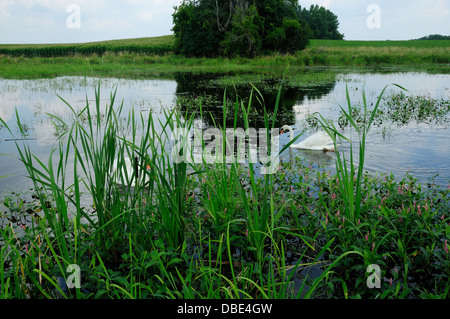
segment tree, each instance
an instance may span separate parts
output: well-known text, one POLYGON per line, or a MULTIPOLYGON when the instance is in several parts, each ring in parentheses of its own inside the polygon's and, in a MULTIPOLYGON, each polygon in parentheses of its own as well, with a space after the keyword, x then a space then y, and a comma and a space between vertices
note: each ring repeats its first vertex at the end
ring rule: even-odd
POLYGON ((288 1, 284 0, 260 0, 255 1, 259 14, 264 17, 264 25, 263 36, 262 51, 267 53, 275 51, 282 52, 291 52, 305 49, 308 42, 306 34, 303 30, 302 22, 299 18, 298 11, 301 9, 296 0, 292 0, 288 1), (299 22, 296 24, 295 31, 293 28, 293 21, 299 22), (287 49, 284 45, 288 43, 290 45, 287 49), (289 39, 288 36, 292 36, 294 34, 294 38, 289 39))
POLYGON ((263 24, 264 20, 258 13, 255 5, 248 6, 248 3, 234 8, 235 12, 231 21, 231 30, 226 33, 225 38, 221 43, 222 52, 226 55, 238 55, 250 57, 259 53, 261 49, 262 43, 261 31, 263 28, 263 24))
POLYGON ((343 37, 337 31, 338 24, 336 15, 325 9, 317 6, 312 6, 310 10, 302 10, 297 0, 184 0, 175 10, 173 17, 173 30, 175 37, 175 53, 191 56, 202 56, 233 55, 252 56, 264 53, 278 52, 285 53, 294 52, 305 49, 308 44, 310 34, 318 35, 322 38, 331 38, 343 37))
POLYGON ((319 39, 342 40, 345 36, 338 31, 339 23, 337 16, 332 12, 324 7, 320 7, 317 5, 311 5, 309 9, 303 8, 299 13, 300 19, 306 22, 308 25, 310 37, 314 39, 319 39))
POLYGON ((220 30, 225 27, 222 21, 221 16, 217 16, 216 12, 223 12, 223 9, 215 9, 215 0, 203 1, 192 1, 184 0, 179 7, 175 7, 175 11, 173 15, 173 22, 174 26, 172 30, 175 36, 174 50, 177 53, 189 56, 214 56, 218 54, 218 48, 220 43, 224 37, 224 33, 220 30))
POLYGON ((450 40, 450 36, 446 36, 438 34, 433 34, 417 39, 420 40, 450 40))
POLYGON ((299 21, 294 19, 284 19, 282 26, 284 33, 285 37, 281 43, 280 50, 284 53, 290 53, 302 50, 309 44, 309 40, 304 29, 299 21))

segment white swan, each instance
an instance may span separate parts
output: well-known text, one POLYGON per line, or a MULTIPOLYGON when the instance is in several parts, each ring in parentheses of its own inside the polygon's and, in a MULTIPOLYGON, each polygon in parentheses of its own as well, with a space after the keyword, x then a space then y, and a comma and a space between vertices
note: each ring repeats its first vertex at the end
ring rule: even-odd
MULTIPOLYGON (((332 138, 324 131, 319 131, 297 144, 293 144, 289 147, 294 148, 307 150, 328 151, 335 152, 334 145, 332 138)), ((290 140, 293 140, 294 137, 293 130, 289 125, 285 125, 281 128, 282 132, 286 130, 290 131, 290 140)))
MULTIPOLYGON (((112 172, 114 177, 114 180, 117 185, 127 186, 132 187, 136 187, 136 180, 142 185, 145 176, 139 179, 139 168, 138 159, 136 156, 132 162, 129 157, 123 157, 123 162, 124 168, 123 166, 120 172, 122 176, 118 175, 118 165, 119 163, 117 159, 114 160, 112 168, 112 172), (129 181, 129 185, 124 185, 121 183, 129 181)), ((146 166, 147 170, 149 169, 149 165, 146 166)))

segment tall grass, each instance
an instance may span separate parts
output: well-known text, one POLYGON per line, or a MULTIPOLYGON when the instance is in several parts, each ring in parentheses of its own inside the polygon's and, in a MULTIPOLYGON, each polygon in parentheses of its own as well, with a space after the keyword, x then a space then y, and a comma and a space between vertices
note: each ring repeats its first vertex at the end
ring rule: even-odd
MULTIPOLYGON (((336 157, 336 162, 337 176, 341 193, 344 200, 344 211, 345 215, 351 222, 355 223, 358 221, 362 207, 362 201, 364 194, 362 187, 364 172, 364 167, 366 143, 366 139, 372 125, 385 92, 388 86, 384 87, 380 94, 372 110, 369 110, 364 89, 362 94, 363 106, 363 121, 362 125, 355 122, 353 116, 353 108, 348 89, 346 85, 346 90, 347 110, 339 106, 346 119, 350 124, 350 133, 351 137, 354 129, 358 137, 358 163, 354 161, 353 142, 352 137, 348 138, 340 134, 338 130, 332 122, 327 120, 322 114, 318 114, 320 123, 323 129, 332 137, 337 156, 336 157), (338 137, 351 142, 348 163, 344 153, 340 152, 338 146, 339 142, 338 137)), ((398 87, 404 90, 400 85, 394 84, 398 87)))

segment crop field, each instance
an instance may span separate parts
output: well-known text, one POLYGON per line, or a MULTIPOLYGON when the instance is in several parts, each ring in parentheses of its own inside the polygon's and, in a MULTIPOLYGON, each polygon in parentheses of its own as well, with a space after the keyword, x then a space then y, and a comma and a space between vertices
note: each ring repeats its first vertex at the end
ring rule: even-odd
POLYGON ((108 52, 113 53, 125 52, 143 54, 164 54, 172 51, 173 43, 173 36, 160 36, 162 37, 140 38, 86 43, 76 44, 40 44, 0 45, 0 55, 32 57, 50 57, 69 56, 77 54, 84 55, 94 55, 92 54, 102 55, 108 52))

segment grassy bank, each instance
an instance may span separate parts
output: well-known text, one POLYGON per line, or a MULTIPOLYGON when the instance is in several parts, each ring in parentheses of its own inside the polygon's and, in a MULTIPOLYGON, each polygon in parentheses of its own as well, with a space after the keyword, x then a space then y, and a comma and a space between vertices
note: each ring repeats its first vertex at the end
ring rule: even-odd
POLYGON ((168 76, 176 72, 221 73, 235 72, 272 74, 281 76, 289 65, 291 73, 297 73, 305 68, 320 68, 324 67, 341 71, 358 70, 416 70, 446 73, 450 72, 450 41, 344 41, 312 40, 310 46, 305 50, 292 55, 276 55, 256 57, 252 59, 240 58, 187 58, 171 53, 172 37, 165 37, 110 41, 90 44, 68 45, 0 45, 0 78, 34 78, 70 75, 79 75, 83 76, 147 78, 151 77, 168 76))
MULTIPOLYGON (((150 115, 122 114, 113 92, 106 107, 101 104, 100 92, 96 91, 94 104, 79 111, 73 109, 73 122, 68 122, 47 161, 38 161, 33 155, 29 144, 16 144, 35 189, 32 203, 17 205, 10 199, 7 206, 16 211, 18 219, 0 231, 0 298, 107 298, 123 299, 144 298, 231 298, 285 299, 290 298, 448 298, 450 284, 449 223, 450 187, 442 189, 434 185, 423 187, 410 175, 399 181, 391 175, 373 176, 363 171, 364 157, 359 155, 359 162, 346 167, 344 154, 336 153, 336 163, 341 169, 336 176, 298 158, 292 163, 282 162, 275 174, 259 175, 256 165, 222 161, 188 163, 187 134, 176 134, 177 152, 167 150, 175 127, 189 130, 194 128, 193 113, 180 114, 176 109, 165 113, 166 121, 159 126, 150 115), (119 174, 126 165, 125 158, 137 155, 137 174, 119 174), (86 186, 93 205, 85 208, 80 201, 82 184, 86 186), (374 264, 381 268, 376 290, 370 285, 377 281, 367 267, 374 264), (73 281, 70 265, 77 265, 82 273, 79 282, 73 281), (136 181, 135 187, 121 186, 129 184, 136 181), (186 160, 175 161, 177 155, 186 160), (21 222, 24 215, 28 222, 21 222)), ((351 128, 362 132, 362 140, 354 143, 360 155, 364 153, 364 136, 370 128, 379 101, 364 102, 364 123, 353 122, 351 101, 346 110, 351 128)), ((224 104, 223 113, 241 114, 248 129, 250 105, 238 100, 230 111, 224 104)), ((271 129, 277 115, 277 103, 272 113, 263 113, 267 130, 271 129)), ((225 123, 216 123, 217 132, 225 133, 225 123)), ((333 129, 333 124, 322 118, 324 128, 333 129)), ((63 121, 54 115, 54 121, 63 121)), ((203 113, 201 108, 192 111, 203 113)))

